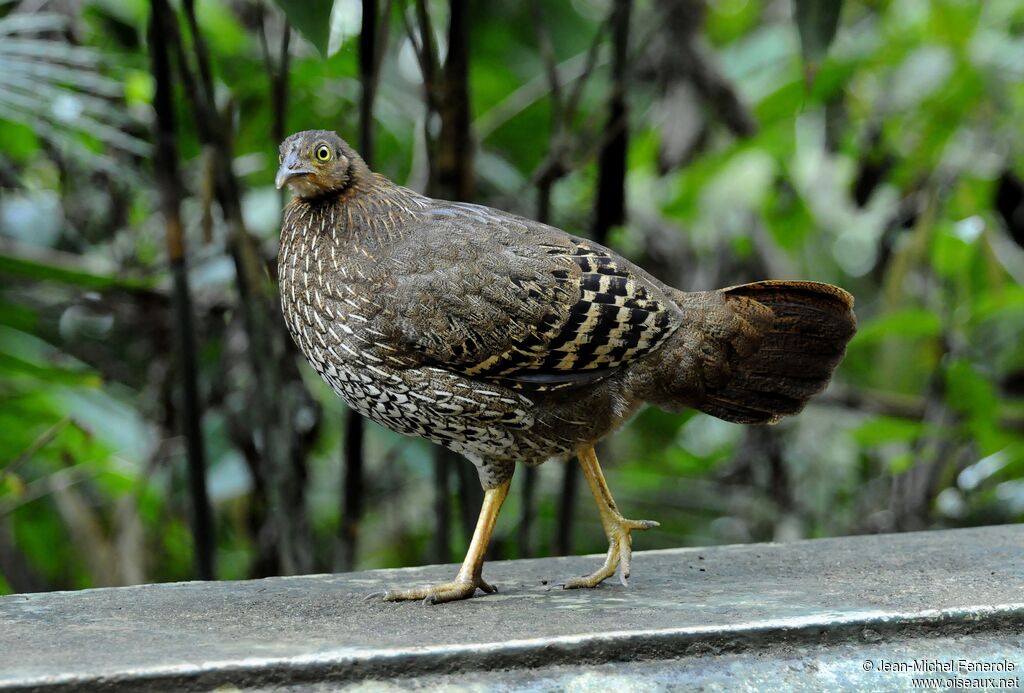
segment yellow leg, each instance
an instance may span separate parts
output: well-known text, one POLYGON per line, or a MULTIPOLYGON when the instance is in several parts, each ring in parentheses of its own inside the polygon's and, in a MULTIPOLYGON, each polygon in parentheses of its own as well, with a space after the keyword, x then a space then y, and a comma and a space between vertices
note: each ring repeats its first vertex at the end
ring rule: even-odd
POLYGON ((495 593, 497 589, 482 579, 482 569, 485 553, 495 526, 500 509, 509 491, 511 478, 496 488, 486 490, 478 521, 468 550, 459 572, 453 581, 428 587, 395 591, 389 590, 383 594, 383 600, 390 601, 421 600, 428 604, 432 604, 453 601, 472 597, 478 587, 486 593, 495 593))
POLYGON ((596 502, 604 530, 609 542, 609 547, 604 564, 595 572, 588 576, 568 580, 564 585, 564 589, 585 588, 593 588, 615 573, 616 569, 620 566, 620 580, 626 587, 631 567, 631 530, 641 530, 659 526, 657 522, 646 520, 630 520, 623 517, 617 507, 602 473, 593 445, 585 445, 578 448, 578 458, 596 502))

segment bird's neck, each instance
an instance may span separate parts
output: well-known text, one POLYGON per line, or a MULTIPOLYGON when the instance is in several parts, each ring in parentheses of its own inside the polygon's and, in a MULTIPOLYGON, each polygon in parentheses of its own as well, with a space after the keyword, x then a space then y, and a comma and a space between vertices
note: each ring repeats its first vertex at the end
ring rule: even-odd
MULTIPOLYGON (((377 174, 369 174, 366 178, 355 183, 339 193, 311 199, 295 197, 286 206, 282 233, 301 236, 306 242, 323 242, 326 238, 339 245, 353 245, 366 248, 379 248, 400 239, 408 226, 408 221, 427 205, 426 198, 410 190, 397 185, 377 174)), ((282 242, 297 240, 283 237, 282 242)))

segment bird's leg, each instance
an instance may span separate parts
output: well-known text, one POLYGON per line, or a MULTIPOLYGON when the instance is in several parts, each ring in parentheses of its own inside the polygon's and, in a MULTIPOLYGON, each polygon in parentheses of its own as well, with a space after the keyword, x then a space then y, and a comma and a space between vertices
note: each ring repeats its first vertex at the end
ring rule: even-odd
POLYGON ((428 587, 384 592, 383 599, 387 601, 422 600, 426 603, 431 604, 453 601, 472 597, 478 587, 486 593, 495 593, 497 589, 483 580, 482 571, 485 553, 495 526, 500 509, 510 488, 511 477, 495 488, 486 490, 481 510, 473 536, 460 570, 453 581, 428 587))
POLYGON ((625 585, 630 574, 632 550, 631 543, 631 530, 647 529, 658 526, 658 522, 647 520, 630 520, 623 517, 617 507, 601 470, 593 445, 587 445, 578 448, 578 458, 596 502, 604 530, 609 542, 609 547, 604 564, 596 571, 588 576, 570 579, 562 586, 566 589, 583 588, 593 588, 615 573, 617 567, 620 567, 620 581, 625 585))

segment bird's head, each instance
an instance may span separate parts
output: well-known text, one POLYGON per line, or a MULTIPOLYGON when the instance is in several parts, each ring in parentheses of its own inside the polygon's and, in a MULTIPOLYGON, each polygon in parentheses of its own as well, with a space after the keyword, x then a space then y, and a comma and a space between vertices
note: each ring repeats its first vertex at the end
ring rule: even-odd
POLYGON ((296 133, 287 138, 279 147, 279 168, 274 182, 279 190, 287 183, 300 198, 310 199, 344 191, 354 183, 357 176, 365 166, 357 153, 333 131, 311 130, 296 133))

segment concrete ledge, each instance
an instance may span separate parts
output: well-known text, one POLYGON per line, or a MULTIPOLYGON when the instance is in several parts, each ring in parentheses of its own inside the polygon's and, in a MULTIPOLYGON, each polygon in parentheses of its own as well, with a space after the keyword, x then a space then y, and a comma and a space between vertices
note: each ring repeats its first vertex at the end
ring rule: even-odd
POLYGON ((1024 657, 1024 525, 974 529, 636 553, 630 588, 613 583, 592 591, 562 591, 557 582, 594 569, 598 556, 498 562, 485 565, 485 577, 499 585, 500 593, 446 605, 390 604, 363 600, 364 595, 383 588, 448 580, 456 570, 449 566, 219 583, 185 583, 0 597, 0 690, 78 688, 94 690, 210 689, 222 685, 276 689, 374 682, 485 685, 561 687, 581 679, 626 677, 635 683, 749 687, 767 690, 804 681, 809 689, 848 683, 871 689, 910 688, 910 674, 879 671, 885 664, 927 659, 1008 662, 1014 669, 995 673, 915 674, 925 676, 1021 677, 1024 657))

